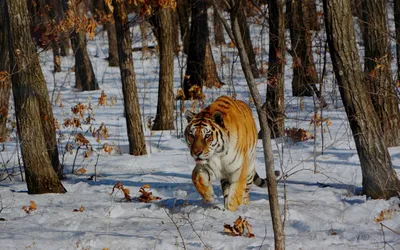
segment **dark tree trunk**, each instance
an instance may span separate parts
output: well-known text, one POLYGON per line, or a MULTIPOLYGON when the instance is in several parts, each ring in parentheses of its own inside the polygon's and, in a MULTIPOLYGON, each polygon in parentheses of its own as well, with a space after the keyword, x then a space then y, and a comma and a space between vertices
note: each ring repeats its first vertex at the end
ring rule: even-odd
POLYGON ((55 131, 53 126, 53 117, 45 82, 29 29, 29 19, 26 0, 7 0, 7 7, 6 19, 8 23, 10 60, 12 79, 12 84, 17 121, 18 130, 21 143, 21 150, 25 168, 26 180, 29 194, 56 193, 64 193, 65 190, 52 166, 51 159, 56 154, 58 160, 57 148, 55 142, 55 131), (54 138, 48 138, 47 133, 54 135, 54 138), (53 155, 48 151, 54 151, 53 155))
POLYGON ((244 5, 243 7, 238 9, 237 17, 238 21, 240 27, 245 50, 248 55, 249 60, 251 69, 252 69, 253 75, 255 78, 259 78, 259 72, 257 67, 256 58, 251 40, 250 32, 246 16, 246 9, 244 5))
POLYGON ((192 19, 190 33, 189 51, 187 61, 187 66, 183 85, 184 93, 186 99, 202 99, 203 95, 202 90, 203 86, 210 87, 220 87, 222 84, 218 77, 209 42, 209 36, 207 20, 207 5, 205 1, 201 1, 193 0, 191 9, 192 15, 192 19))
MULTIPOLYGON (((224 29, 221 21, 217 13, 217 9, 216 11, 214 7, 213 15, 213 19, 214 37, 215 45, 218 46, 223 45, 227 42, 225 42, 224 33, 224 29)), ((221 5, 221 1, 217 1, 217 8, 221 5)))
POLYGON ((140 112, 136 82, 133 62, 131 33, 129 29, 129 22, 125 4, 123 1, 113 0, 114 13, 114 17, 116 28, 119 58, 119 62, 124 100, 124 108, 126 119, 129 144, 129 153, 133 155, 145 155, 147 154, 140 112))
POLYGON ((159 48, 160 63, 158 96, 157 111, 152 130, 174 130, 174 97, 173 84, 174 62, 174 32, 173 27, 171 24, 173 17, 172 9, 168 8, 159 9, 152 17, 153 26, 156 31, 159 48))
POLYGON ((400 183, 392 166, 392 162, 383 137, 379 118, 374 109, 365 80, 361 67, 356 44, 354 28, 350 4, 348 0, 324 0, 323 4, 326 30, 328 39, 329 49, 337 81, 342 99, 355 142, 361 165, 363 179, 362 182, 364 194, 374 199, 387 199, 394 196, 398 196, 400 191, 400 183))
MULTIPOLYGON (((75 84, 75 88, 84 91, 98 90, 99 88, 93 69, 88 52, 86 47, 87 41, 86 35, 86 31, 80 30, 77 26, 70 34, 73 50, 75 54, 75 77, 76 81, 75 84)), ((83 1, 77 2, 79 1, 75 0, 74 4, 70 5, 76 8, 73 10, 76 16, 82 17, 86 16, 85 11, 85 2, 83 1)))
POLYGON ((394 14, 395 28, 396 48, 396 54, 397 70, 397 74, 396 78, 397 82, 398 85, 396 86, 400 87, 400 43, 400 1, 395 0, 394 3, 394 14))
POLYGON ((283 0, 269 0, 269 35, 270 39, 269 50, 268 73, 267 101, 264 105, 264 109, 267 111, 272 138, 276 138, 282 136, 284 132, 284 81, 285 59, 285 51, 286 53, 284 36, 285 30, 285 25, 283 9, 283 0))
MULTIPOLYGON (((110 67, 115 67, 119 66, 118 59, 118 51, 116 33, 114 19, 112 16, 112 13, 108 6, 106 6, 104 1, 103 0, 101 1, 97 1, 93 2, 93 7, 95 8, 94 13, 104 14, 109 15, 111 15, 111 19, 102 24, 107 33, 108 41, 108 57, 107 59, 110 67)), ((96 20, 100 22, 102 20, 96 20)))
POLYGON ((291 54, 293 58, 293 63, 292 96, 311 96, 315 93, 321 102, 325 103, 322 99, 320 92, 315 85, 315 84, 319 82, 312 54, 312 42, 310 28, 311 21, 306 18, 310 18, 307 12, 309 2, 314 2, 308 0, 306 1, 288 1, 286 6, 287 6, 288 19, 290 32, 291 44, 291 54))
POLYGON ((177 3, 177 13, 179 21, 180 32, 181 36, 181 40, 183 44, 183 51, 186 55, 187 54, 189 53, 189 49, 190 29, 190 23, 189 18, 191 14, 190 1, 192 0, 178 0, 177 3))
POLYGON ((362 15, 363 29, 362 34, 365 48, 364 65, 364 70, 369 88, 370 94, 374 108, 381 122, 382 131, 382 135, 388 147, 400 145, 400 118, 398 97, 395 88, 395 83, 392 79, 391 72, 391 56, 389 39, 387 35, 389 32, 387 26, 387 19, 386 0, 378 0, 374 1, 362 1, 362 15))
MULTIPOLYGON (((11 91, 11 80, 9 76, 5 77, 0 76, 0 143, 6 141, 7 135, 7 121, 9 109, 9 99, 11 91)), ((5 1, 1 1, 0 4, 0 72, 7 72, 9 75, 9 59, 8 42, 8 38, 6 22, 5 15, 7 10, 5 8, 5 1)))

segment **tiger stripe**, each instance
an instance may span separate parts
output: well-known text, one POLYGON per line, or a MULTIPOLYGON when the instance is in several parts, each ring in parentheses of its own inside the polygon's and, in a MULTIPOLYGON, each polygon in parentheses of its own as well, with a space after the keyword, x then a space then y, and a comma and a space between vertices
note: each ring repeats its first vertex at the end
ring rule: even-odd
POLYGON ((253 183, 259 186, 265 187, 266 181, 260 178, 255 170, 255 164, 257 141, 257 131, 254 119, 251 111, 247 104, 239 100, 235 100, 228 96, 221 96, 207 107, 203 109, 197 114, 187 111, 185 115, 188 121, 185 131, 185 138, 192 156, 196 160, 196 165, 192 173, 192 180, 197 190, 205 201, 212 201, 213 196, 212 181, 219 179, 224 197, 224 204, 225 208, 232 211, 236 211, 239 205, 248 203, 249 199, 250 190, 253 183))

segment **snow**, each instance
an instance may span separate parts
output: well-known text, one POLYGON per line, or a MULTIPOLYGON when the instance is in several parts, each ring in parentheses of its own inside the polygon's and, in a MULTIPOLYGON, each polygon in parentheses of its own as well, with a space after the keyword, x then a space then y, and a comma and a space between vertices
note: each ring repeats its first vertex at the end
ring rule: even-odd
MULTIPOLYGON (((154 117, 156 112, 158 84, 158 60, 156 55, 146 54, 143 60, 140 52, 134 54, 135 67, 148 153, 146 156, 134 156, 127 154, 128 144, 123 109, 119 68, 109 68, 104 59, 107 55, 106 36, 101 34, 94 40, 89 42, 89 51, 100 87, 100 91, 80 92, 74 90, 74 73, 69 70, 75 62, 72 57, 62 58, 62 72, 52 75, 52 54, 44 51, 40 54, 42 66, 53 102, 53 111, 61 127, 57 135, 61 137, 60 158, 64 162, 67 179, 62 182, 68 193, 61 194, 28 195, 26 185, 19 175, 18 157, 20 153, 15 146, 15 131, 11 135, 11 140, 5 143, 5 150, 1 152, 1 179, 7 176, 4 170, 4 165, 12 175, 0 183, 0 249, 212 249, 274 249, 274 242, 267 190, 253 186, 249 205, 239 207, 237 212, 223 210, 223 199, 218 182, 214 183, 215 199, 211 204, 204 203, 191 182, 191 172, 194 166, 194 162, 181 135, 181 125, 187 124, 177 116, 177 128, 173 131, 151 131, 146 126, 149 117, 154 117), (90 125, 82 124, 82 129, 63 128, 64 119, 75 117, 70 109, 80 102, 91 106, 93 110, 93 127, 98 129, 103 122, 108 129, 109 137, 97 142, 88 131, 90 125), (77 148, 65 153, 65 145, 74 141, 72 136, 79 132, 90 140, 94 151, 88 158, 84 158, 85 148, 79 149, 74 169, 85 169, 86 173, 71 173, 77 148), (229 236, 224 232, 224 224, 232 224, 240 216, 246 218, 252 227, 255 238, 229 236), (150 192, 162 199, 148 203, 138 202, 139 190, 145 184, 151 185, 150 192), (110 97, 115 95, 117 101, 114 106, 99 106, 97 102, 102 90, 110 97), (125 201, 122 191, 118 190, 111 194, 114 185, 120 181, 129 191, 133 201, 125 201), (38 208, 28 214, 21 208, 28 205, 32 199, 38 208), (109 153, 102 151, 105 142, 117 149, 109 153), (72 212, 81 206, 85 206, 83 212, 72 212), (54 102, 59 94, 60 103, 54 102)), ((360 194, 362 178, 360 164, 345 113, 337 93, 332 88, 332 76, 327 75, 325 96, 329 106, 324 110, 323 117, 331 117, 332 125, 326 128, 323 145, 319 127, 317 129, 315 167, 314 162, 314 140, 295 143, 286 139, 273 140, 275 168, 288 176, 287 181, 280 180, 278 184, 279 200, 283 218, 285 202, 287 206, 285 221, 286 249, 400 249, 400 226, 399 197, 388 200, 371 200, 360 194), (382 222, 374 222, 381 212, 391 210, 382 222)), ((286 127, 301 127, 313 133, 313 127, 310 123, 314 108, 312 97, 304 98, 304 111, 299 108, 300 99, 290 96, 291 71, 287 65, 286 88, 286 127)), ((223 80, 229 84, 228 72, 232 73, 237 98, 249 102, 249 94, 238 61, 233 65, 236 70, 230 71, 233 61, 232 50, 224 47, 222 52, 227 54, 228 63, 220 66, 219 49, 214 53, 218 66, 226 72, 223 80)), ((262 144, 259 140, 257 152, 257 172, 265 178, 265 171, 262 144)), ((229 85, 219 90, 206 90, 207 104, 220 95, 229 94, 229 85)), ((399 175, 400 171, 400 147, 390 149, 394 167, 399 175)), ((179 63, 175 59, 175 91, 180 86, 179 63)), ((258 86, 265 97, 265 82, 258 86)), ((185 107, 192 108, 192 102, 187 102, 185 107)), ((250 104, 257 122, 254 106, 250 104)))

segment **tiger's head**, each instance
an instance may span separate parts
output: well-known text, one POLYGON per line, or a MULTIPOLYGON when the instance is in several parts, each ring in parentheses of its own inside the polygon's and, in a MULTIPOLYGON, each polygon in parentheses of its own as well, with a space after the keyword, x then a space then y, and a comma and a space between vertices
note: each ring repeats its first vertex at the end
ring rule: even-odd
POLYGON ((185 116, 188 122, 184 135, 192 156, 196 162, 196 164, 206 164, 207 162, 214 154, 224 152, 224 144, 228 142, 225 134, 223 116, 221 112, 217 111, 212 114, 208 114, 202 113, 196 114, 188 110, 185 112, 185 116))

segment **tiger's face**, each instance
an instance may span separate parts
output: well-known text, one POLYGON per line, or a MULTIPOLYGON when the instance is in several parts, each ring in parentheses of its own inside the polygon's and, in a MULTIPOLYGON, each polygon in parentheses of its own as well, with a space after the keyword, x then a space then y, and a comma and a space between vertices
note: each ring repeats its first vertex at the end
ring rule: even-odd
POLYGON ((188 124, 185 130, 185 138, 187 143, 190 150, 191 156, 193 157, 197 164, 207 164, 208 160, 215 154, 223 151, 223 142, 224 132, 221 128, 222 121, 222 117, 219 112, 210 117, 199 117, 195 114, 190 111, 186 111, 185 115, 189 123, 188 124))

